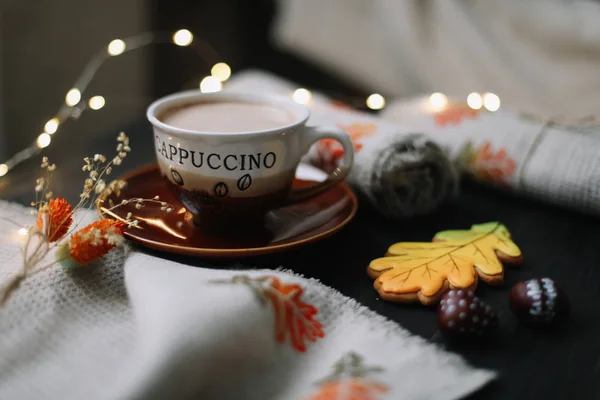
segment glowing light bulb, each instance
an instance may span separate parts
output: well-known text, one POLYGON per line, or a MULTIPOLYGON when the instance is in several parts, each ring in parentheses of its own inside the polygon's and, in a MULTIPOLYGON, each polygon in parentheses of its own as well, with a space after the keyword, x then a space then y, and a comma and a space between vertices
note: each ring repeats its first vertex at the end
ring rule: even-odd
POLYGON ((59 123, 58 119, 57 118, 53 118, 48 121, 47 122, 44 127, 44 132, 49 134, 53 134, 57 131, 59 123))
POLYGON ((227 64, 223 62, 219 62, 212 67, 211 71, 211 75, 216 78, 220 80, 221 82, 225 82, 231 75, 231 69, 228 64, 227 64))
POLYGON ((437 92, 432 94, 431 94, 429 98, 429 101, 434 111, 441 111, 447 106, 448 102, 447 96, 442 93, 437 92))
POLYGON ((88 103, 89 107, 93 110, 98 110, 104 107, 105 103, 105 98, 102 96, 97 95, 99 96, 94 96, 90 98, 88 103))
POLYGON ((185 29, 181 29, 174 33, 173 38, 172 38, 174 43, 179 46, 187 46, 192 43, 193 39, 193 35, 189 30, 185 29))
POLYGON ((73 106, 77 104, 78 104, 81 99, 81 92, 76 88, 72 88, 74 89, 69 90, 65 98, 65 101, 68 106, 73 106))
POLYGON ((43 133, 39 135, 36 142, 38 147, 40 148, 44 148, 48 146, 49 145, 51 141, 51 137, 50 135, 46 133, 43 133))
POLYGON ((479 110, 483 105, 483 101, 482 97, 479 93, 475 92, 471 93, 467 96, 467 105, 472 109, 479 110))
POLYGON ((5 164, 0 164, 0 177, 6 175, 8 171, 8 166, 5 164))
POLYGON ((212 76, 207 76, 201 81, 200 85, 200 89, 202 93, 208 93, 219 92, 222 88, 222 84, 220 80, 212 76))
POLYGON ((22 236, 27 236, 28 234, 28 230, 25 228, 20 228, 17 233, 22 236))
POLYGON ((311 101, 312 95, 310 91, 306 89, 302 88, 300 88, 295 90, 292 97, 295 102, 299 104, 306 105, 311 101))
POLYGON ((385 107, 385 100, 383 96, 379 94, 375 93, 376 94, 372 94, 367 98, 366 103, 366 105, 371 109, 375 110, 379 110, 385 107))
POLYGON ((500 107, 500 100, 498 96, 496 94, 492 93, 484 93, 483 96, 483 106, 488 110, 492 112, 497 111, 500 107))
POLYGON ((120 39, 116 39, 112 41, 108 44, 107 50, 108 54, 112 56, 116 56, 121 54, 125 51, 126 47, 126 45, 124 41, 120 39))

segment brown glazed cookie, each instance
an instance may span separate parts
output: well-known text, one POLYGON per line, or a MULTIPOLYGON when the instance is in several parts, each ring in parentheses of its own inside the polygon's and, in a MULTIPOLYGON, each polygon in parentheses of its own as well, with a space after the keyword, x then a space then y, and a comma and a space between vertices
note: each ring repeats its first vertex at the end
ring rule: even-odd
POLYGON ((510 234, 504 225, 496 222, 472 225, 471 230, 456 230, 444 231, 436 234, 432 242, 413 243, 409 242, 396 243, 389 248, 386 256, 372 261, 367 268, 368 275, 375 280, 374 286, 384 300, 398 302, 420 302, 425 305, 436 304, 445 292, 451 289, 464 289, 475 291, 479 278, 490 285, 503 284, 504 272, 504 264, 520 264, 522 260, 521 251, 511 239, 510 234))

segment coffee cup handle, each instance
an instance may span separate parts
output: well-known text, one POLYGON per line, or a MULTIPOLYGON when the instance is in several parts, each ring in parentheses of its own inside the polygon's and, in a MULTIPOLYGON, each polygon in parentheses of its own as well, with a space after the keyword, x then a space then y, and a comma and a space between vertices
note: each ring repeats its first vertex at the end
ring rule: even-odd
POLYGON ((288 204, 292 204, 300 202, 316 196, 328 190, 343 181, 352 167, 354 156, 354 146, 350 138, 345 131, 336 127, 305 127, 304 137, 305 149, 308 150, 312 144, 322 139, 332 139, 338 141, 343 147, 344 154, 342 162, 335 170, 331 172, 325 181, 306 187, 292 189, 286 202, 288 204))

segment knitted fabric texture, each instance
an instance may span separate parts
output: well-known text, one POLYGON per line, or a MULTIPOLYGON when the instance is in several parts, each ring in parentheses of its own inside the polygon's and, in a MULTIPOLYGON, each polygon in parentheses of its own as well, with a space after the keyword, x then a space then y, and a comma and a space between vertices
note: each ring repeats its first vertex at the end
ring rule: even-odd
MULTIPOLYGON (((366 364, 380 366, 375 380, 389 389, 381 398, 442 399, 459 398, 477 389, 494 377, 494 373, 469 367, 459 356, 448 353, 420 338, 411 335, 401 327, 315 280, 306 279, 287 271, 195 268, 133 251, 115 249, 101 261, 73 270, 51 267, 25 281, 0 312, 0 399, 7 399, 209 399, 303 399, 316 394, 318 381, 332 373, 334 363, 349 353, 360 355, 366 364), (297 284, 303 288, 302 301, 319 310, 315 317, 322 325, 324 337, 308 344, 305 352, 298 352, 289 343, 276 341, 274 329, 275 319, 271 306, 261 301, 247 285, 218 283, 241 275, 253 278, 275 275, 284 285, 297 284)), ((0 285, 20 267, 17 228, 4 223, 0 239, 0 285)), ((34 224, 34 218, 22 207, 0 201, 0 215, 22 224, 34 224)))

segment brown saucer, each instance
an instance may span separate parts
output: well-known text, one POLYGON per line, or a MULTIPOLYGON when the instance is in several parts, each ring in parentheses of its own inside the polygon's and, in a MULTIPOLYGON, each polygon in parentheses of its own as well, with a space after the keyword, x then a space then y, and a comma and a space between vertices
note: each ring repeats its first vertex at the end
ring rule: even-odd
MULTIPOLYGON (((358 204, 356 197, 347 185, 341 184, 321 195, 307 201, 283 208, 273 210, 268 213, 262 225, 249 229, 244 233, 234 237, 205 232, 192 222, 192 215, 187 211, 169 188, 168 184, 160 174, 157 165, 137 169, 124 177, 127 182, 127 186, 118 198, 115 194, 101 196, 97 206, 97 210, 101 218, 112 218, 100 209, 107 206, 110 199, 117 205, 122 199, 141 198, 150 199, 158 195, 162 201, 172 204, 176 209, 170 214, 160 210, 160 206, 149 204, 138 210, 133 203, 116 208, 113 213, 124 218, 129 211, 140 221, 139 228, 131 228, 124 234, 128 238, 144 246, 167 252, 215 258, 236 258, 260 255, 282 251, 323 239, 338 231, 354 217, 358 204)), ((296 179, 292 186, 299 187, 315 184, 315 182, 296 179)))

